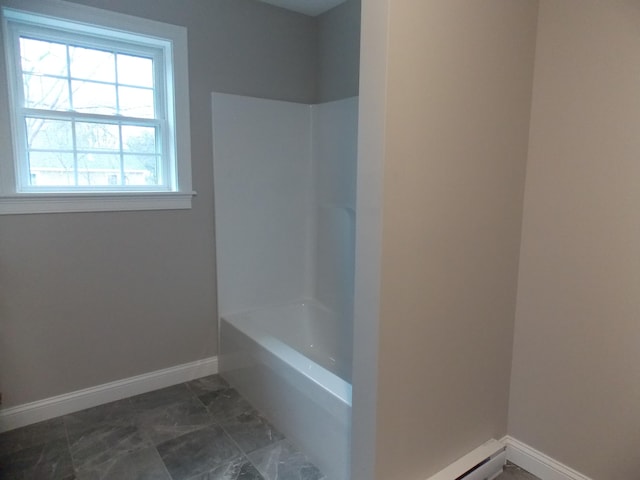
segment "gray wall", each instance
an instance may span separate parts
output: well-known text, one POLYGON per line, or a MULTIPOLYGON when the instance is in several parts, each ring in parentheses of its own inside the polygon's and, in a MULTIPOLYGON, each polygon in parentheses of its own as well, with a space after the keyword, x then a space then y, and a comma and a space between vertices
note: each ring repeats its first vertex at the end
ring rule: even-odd
POLYGON ((360 147, 358 174, 373 175, 373 182, 358 178, 358 209, 358 266, 375 275, 364 254, 381 240, 381 258, 368 259, 380 263, 378 359, 368 353, 360 338, 372 340, 377 314, 362 299, 376 301, 376 284, 370 284, 368 292, 356 284, 356 358, 354 368, 354 423, 355 453, 354 480, 425 479, 491 438, 501 438, 506 432, 519 252, 538 8, 538 1, 488 0, 481 2, 465 0, 390 0, 363 3, 363 55, 360 98, 360 147), (384 150, 382 160, 367 148, 368 139, 384 150), (371 215, 380 200, 381 226, 371 215), (359 357, 368 356, 372 361, 365 365, 359 357), (382 174, 382 190, 375 176, 382 174), (388 28, 386 40, 378 38, 388 28))
POLYGON ((358 95, 360 47, 360 0, 347 0, 346 2, 319 16, 318 21, 318 33, 319 43, 317 99, 319 103, 346 98, 358 95))
POLYGON ((640 74, 640 3, 636 0, 541 0, 522 239, 509 420, 509 434, 596 480, 627 480, 640 478, 640 188, 640 98, 638 94, 640 74))
MULTIPOLYGON (((210 92, 218 91, 302 102, 314 102, 316 95, 317 20, 248 0, 75 0, 76 2, 188 27, 192 155, 194 188, 198 193, 190 211, 127 212, 0 216, 0 384, 4 406, 12 406, 217 354, 210 92)), ((0 64, 0 137, 5 155, 8 151, 9 126, 4 63, 0 64)))

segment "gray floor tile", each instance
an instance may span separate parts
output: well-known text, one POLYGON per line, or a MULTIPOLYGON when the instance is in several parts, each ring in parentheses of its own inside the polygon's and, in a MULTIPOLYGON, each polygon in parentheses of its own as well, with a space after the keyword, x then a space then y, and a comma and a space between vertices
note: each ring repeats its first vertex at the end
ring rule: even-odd
POLYGON ((207 409, 203 405, 197 398, 193 397, 186 400, 151 410, 146 410, 137 414, 135 422, 140 431, 156 445, 168 440, 199 429, 212 424, 213 420, 207 409))
POLYGON ((320 480, 324 478, 305 456, 284 440, 284 436, 276 430, 241 396, 220 377, 216 375, 88 409, 0 435, 0 479, 5 480, 117 480, 320 480))
POLYGON ((86 430, 79 434, 69 437, 69 447, 74 466, 81 469, 88 469, 118 457, 149 446, 149 441, 144 438, 135 426, 114 426, 104 424, 93 429, 86 430))
POLYGON ((245 456, 236 458, 230 462, 216 468, 209 472, 204 473, 191 478, 188 480, 265 480, 255 467, 254 467, 245 456))
POLYGON ((139 412, 140 411, 165 407, 172 404, 188 400, 195 397, 193 394, 185 384, 177 385, 157 390, 132 397, 129 399, 135 411, 139 412))
POLYGON ((71 437, 75 437, 87 430, 94 429, 100 425, 121 426, 129 426, 133 424, 134 412, 129 399, 123 399, 70 414, 63 417, 67 432, 71 437))
POLYGON ((94 465, 83 468, 77 470, 77 480, 172 480, 161 459, 155 448, 149 447, 126 454, 109 460, 99 465, 94 465))
POLYGON ((199 396, 200 401, 206 406, 213 417, 215 421, 221 422, 236 417, 241 414, 252 410, 253 408, 235 389, 231 388, 214 391, 199 396))
POLYGON ((24 480, 28 479, 41 480, 70 480, 74 478, 74 472, 67 444, 66 439, 60 439, 55 441, 13 452, 0 457, 0 477, 4 480, 24 480))
POLYGON ((191 381, 186 384, 191 391, 198 396, 207 393, 219 390, 230 388, 229 384, 219 375, 212 375, 191 381))
POLYGON ((263 417, 255 410, 251 410, 233 417, 224 419, 219 423, 246 454, 280 440, 284 439, 284 436, 278 431, 263 417))
POLYGON ((286 440, 284 440, 258 450, 248 455, 249 458, 266 480, 320 480, 324 478, 322 474, 309 460, 309 459, 286 440))
POLYGON ((9 453, 30 447, 40 445, 59 439, 66 439, 66 434, 63 419, 59 417, 53 419, 41 422, 25 427, 13 430, 0 434, 0 456, 9 453))
POLYGON ((221 427, 215 425, 192 432, 162 443, 156 447, 173 480, 184 480, 210 471, 230 461, 242 453, 221 427))
POLYGON ((509 462, 508 462, 504 469, 503 473, 496 478, 496 480, 541 480, 535 476, 519 467, 509 462))

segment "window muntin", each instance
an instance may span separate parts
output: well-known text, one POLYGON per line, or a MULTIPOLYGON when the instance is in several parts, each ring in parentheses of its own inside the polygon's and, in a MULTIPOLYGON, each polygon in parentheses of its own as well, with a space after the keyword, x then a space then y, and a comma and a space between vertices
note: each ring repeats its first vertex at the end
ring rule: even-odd
POLYGON ((169 133, 166 118, 162 50, 118 41, 20 24, 10 24, 15 57, 17 96, 14 121, 19 144, 16 158, 17 188, 21 192, 62 191, 170 191, 172 187, 166 137, 169 133))

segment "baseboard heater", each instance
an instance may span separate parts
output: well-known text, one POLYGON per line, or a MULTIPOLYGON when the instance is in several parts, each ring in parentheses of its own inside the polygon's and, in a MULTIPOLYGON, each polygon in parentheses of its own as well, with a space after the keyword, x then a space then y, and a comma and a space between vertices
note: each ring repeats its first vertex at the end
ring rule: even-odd
POLYGON ((493 480, 501 473, 506 462, 506 456, 505 445, 496 440, 492 439, 458 460, 428 479, 429 480, 493 480))

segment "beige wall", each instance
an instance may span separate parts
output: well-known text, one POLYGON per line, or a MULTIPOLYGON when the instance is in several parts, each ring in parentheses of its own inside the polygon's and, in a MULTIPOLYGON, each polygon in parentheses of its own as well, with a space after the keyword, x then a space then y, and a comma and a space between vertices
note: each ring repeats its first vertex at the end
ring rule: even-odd
MULTIPOLYGON (((393 0, 389 5, 389 39, 387 61, 386 105, 385 152, 383 171, 382 245, 377 394, 376 479, 383 480, 394 478, 421 479, 429 476, 487 440, 500 437, 507 432, 507 411, 523 193, 528 136, 537 13, 537 1, 490 0, 481 2, 462 0, 393 0)), ((371 85, 363 78, 361 93, 371 85)), ((366 55, 364 62, 377 61, 366 55)))
POLYGON ((509 434, 597 480, 628 480, 638 478, 640 467, 640 176, 640 3, 636 0, 541 0, 524 215, 509 422, 509 434))
MULTIPOLYGON (((194 189, 198 192, 191 211, 171 211, 0 216, 0 390, 3 394, 3 407, 16 405, 214 355, 217 351, 210 94, 212 90, 310 103, 316 96, 317 25, 314 19, 249 0, 75 0, 80 3, 186 26, 188 30, 192 154, 194 189)), ((9 153, 9 125, 3 55, 0 55, 0 142, 4 156, 9 153)))

